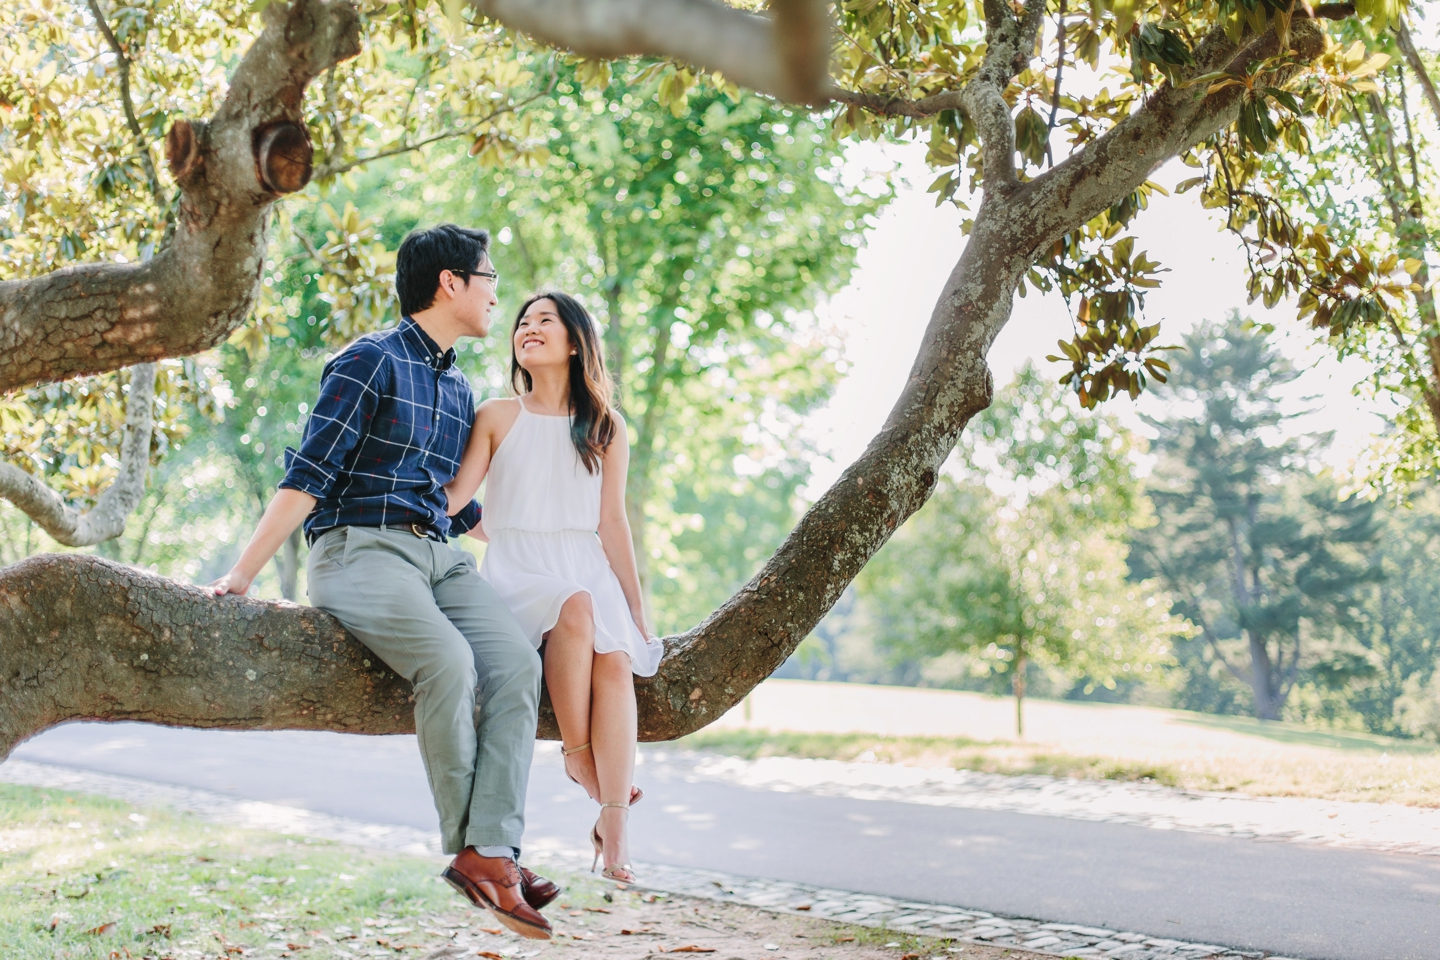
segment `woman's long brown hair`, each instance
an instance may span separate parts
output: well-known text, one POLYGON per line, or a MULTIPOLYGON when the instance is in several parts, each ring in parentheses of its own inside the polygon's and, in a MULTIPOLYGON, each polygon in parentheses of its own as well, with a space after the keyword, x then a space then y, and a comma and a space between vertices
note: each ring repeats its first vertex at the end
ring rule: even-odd
POLYGON ((599 472, 604 453, 616 435, 618 423, 611 409, 612 383, 605 367, 599 325, 576 298, 561 292, 546 292, 533 295, 520 306, 511 333, 511 385, 518 395, 529 393, 533 388, 531 376, 519 363, 515 352, 514 335, 527 310, 540 299, 549 299, 556 305, 556 312, 564 325, 575 353, 569 363, 569 407, 572 418, 570 432, 572 441, 588 472, 594 474, 599 472))

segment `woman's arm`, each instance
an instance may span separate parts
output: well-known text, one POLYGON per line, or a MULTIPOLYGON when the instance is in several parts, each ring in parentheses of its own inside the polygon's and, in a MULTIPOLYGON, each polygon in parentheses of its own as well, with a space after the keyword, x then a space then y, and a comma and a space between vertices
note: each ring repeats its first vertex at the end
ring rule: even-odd
POLYGON ((629 455, 628 438, 624 422, 615 414, 619 429, 604 454, 600 520, 597 532, 606 556, 621 586, 637 626, 644 637, 650 637, 643 602, 631 533, 625 510, 625 494, 629 455))
POLYGON ((497 429, 504 428, 498 433, 501 440, 512 424, 519 410, 507 411, 505 406, 516 404, 513 400, 491 399, 481 404, 477 411, 469 440, 456 475, 444 488, 447 496, 447 514, 453 516, 466 506, 475 495, 488 472, 494 450, 498 448, 497 429))

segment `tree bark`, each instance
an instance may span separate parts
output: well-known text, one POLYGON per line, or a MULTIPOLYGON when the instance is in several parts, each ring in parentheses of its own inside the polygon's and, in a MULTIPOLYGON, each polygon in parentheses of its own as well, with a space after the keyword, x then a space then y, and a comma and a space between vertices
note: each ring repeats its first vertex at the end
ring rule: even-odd
POLYGON ((301 106, 305 85, 329 66, 359 53, 359 16, 353 7, 341 0, 296 0, 273 3, 265 9, 266 27, 237 66, 225 100, 210 122, 178 120, 166 142, 171 172, 181 189, 177 226, 167 246, 152 259, 137 263, 100 263, 68 267, 37 278, 0 282, 0 391, 118 369, 140 363, 197 353, 222 342, 249 314, 259 286, 267 243, 270 208, 279 195, 264 186, 257 155, 259 134, 283 124, 303 125, 301 106))
MULTIPOLYGON (((986 183, 970 237, 932 313, 919 355, 886 424, 861 456, 807 513, 765 567, 728 602, 689 633, 670 638, 657 675, 636 683, 641 739, 670 740, 711 723, 784 662, 869 559, 933 491, 937 472, 971 417, 990 403, 992 381, 984 356, 1010 315, 1016 285, 1039 251, 1134 191, 1163 163, 1235 119, 1241 94, 1233 88, 1206 96, 1164 85, 1125 121, 1058 166, 1029 182, 1019 183, 1013 168, 1013 131, 1000 94, 1033 50, 1041 3, 1020 19, 1003 0, 986 0, 989 43, 985 62, 964 98, 984 139, 986 183)), ((70 718, 139 719, 171 724, 388 733, 411 729, 404 684, 381 668, 326 615, 300 607, 235 598, 212 600, 197 589, 86 556, 34 558, 0 572, 0 677, 7 707, 0 722, 0 756, 23 737, 70 718)), ((1196 74, 1227 65, 1240 74, 1251 59, 1273 56, 1280 47, 1271 33, 1238 48, 1216 29, 1201 43, 1196 74)), ((1301 20, 1291 30, 1291 45, 1310 58, 1322 50, 1323 33, 1301 20)), ((542 716, 540 736, 557 736, 552 717, 542 716)))

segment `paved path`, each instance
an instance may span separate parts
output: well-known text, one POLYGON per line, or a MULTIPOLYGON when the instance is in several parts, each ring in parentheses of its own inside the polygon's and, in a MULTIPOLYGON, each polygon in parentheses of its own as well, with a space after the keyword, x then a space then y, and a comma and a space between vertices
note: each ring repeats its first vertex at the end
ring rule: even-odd
MULTIPOLYGON (((647 750, 638 777, 647 794, 633 815, 636 860, 682 868, 705 869, 1022 917, 1321 960, 1440 959, 1440 857, 1393 854, 1291 842, 1267 843, 1215 829, 1163 829, 1163 820, 1114 822, 1114 812, 1084 818, 1084 805, 1026 812, 932 801, 939 787, 894 786, 877 796, 861 774, 779 775, 776 767, 647 750)), ((349 738, 333 734, 204 732, 129 725, 76 724, 48 732, 17 749, 16 759, 117 773, 376 823, 433 831, 434 816, 411 738, 349 738)), ((554 747, 544 746, 532 772, 529 841, 537 847, 573 851, 594 816, 593 806, 564 778, 554 747)))

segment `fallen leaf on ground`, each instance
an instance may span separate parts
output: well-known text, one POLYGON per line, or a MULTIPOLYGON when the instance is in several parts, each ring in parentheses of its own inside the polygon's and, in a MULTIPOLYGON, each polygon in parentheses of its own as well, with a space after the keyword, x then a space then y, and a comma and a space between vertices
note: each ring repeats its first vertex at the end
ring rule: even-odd
POLYGON ((661 947, 659 952, 680 953, 709 953, 716 952, 714 948, 707 948, 692 944, 668 949, 661 947))
POLYGON ((852 936, 845 936, 837 938, 836 943, 854 942, 856 938, 852 936))
POLYGON ((610 909, 597 907, 587 907, 583 909, 588 912, 593 912, 597 913, 608 914, 612 912, 610 909))
POLYGON ((311 948, 310 945, 305 944, 287 943, 287 949, 294 951, 303 950, 307 950, 311 948))
POLYGON ((477 955, 480 957, 488 958, 488 960, 505 960, 500 954, 489 951, 478 951, 477 955))
POLYGON ((499 928, 477 928, 480 932, 492 935, 500 935, 503 931, 499 928))
POLYGON ((802 904, 804 905, 799 905, 792 908, 798 911, 808 911, 812 909, 812 904, 802 904))
POLYGON ((901 958, 901 960, 921 960, 923 954, 917 953, 906 953, 901 958))
POLYGON ((101 935, 111 932, 117 925, 117 921, 109 921, 87 931, 88 934, 95 935, 101 935))

